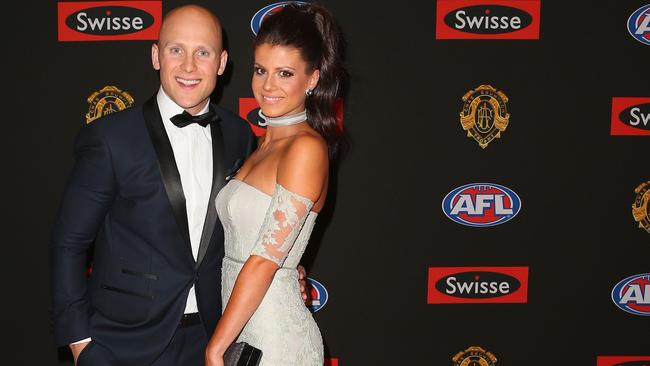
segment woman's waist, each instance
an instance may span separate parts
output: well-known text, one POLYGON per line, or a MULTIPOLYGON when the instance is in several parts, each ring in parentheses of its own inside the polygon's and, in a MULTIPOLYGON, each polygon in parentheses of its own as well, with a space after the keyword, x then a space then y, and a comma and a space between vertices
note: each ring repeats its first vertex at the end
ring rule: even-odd
MULTIPOLYGON (((245 262, 248 258, 248 257, 244 260, 238 258, 234 258, 233 254, 227 253, 224 256, 223 260, 223 264, 229 264, 229 265, 242 267, 245 263, 245 262)), ((277 273, 284 272, 292 272, 296 274, 297 276, 297 266, 281 266, 283 267, 279 267, 277 271, 276 276, 277 278, 277 273)))

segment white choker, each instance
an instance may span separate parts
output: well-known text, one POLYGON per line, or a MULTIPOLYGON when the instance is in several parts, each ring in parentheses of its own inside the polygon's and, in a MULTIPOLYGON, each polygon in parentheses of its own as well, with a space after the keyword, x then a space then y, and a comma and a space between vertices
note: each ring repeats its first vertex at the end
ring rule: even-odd
POLYGON ((293 125, 299 123, 306 121, 307 117, 306 110, 295 114, 279 117, 268 117, 263 114, 261 108, 258 114, 265 121, 258 124, 261 126, 265 126, 280 127, 293 125))

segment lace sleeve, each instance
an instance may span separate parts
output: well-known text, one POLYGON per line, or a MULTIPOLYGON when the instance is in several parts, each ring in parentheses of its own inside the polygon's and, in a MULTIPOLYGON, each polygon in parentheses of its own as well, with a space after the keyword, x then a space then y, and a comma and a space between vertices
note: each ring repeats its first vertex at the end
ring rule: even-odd
POLYGON ((279 184, 276 184, 276 188, 273 195, 259 234, 251 255, 257 255, 272 261, 281 267, 289 252, 294 244, 309 213, 314 203, 310 200, 286 189, 279 184))

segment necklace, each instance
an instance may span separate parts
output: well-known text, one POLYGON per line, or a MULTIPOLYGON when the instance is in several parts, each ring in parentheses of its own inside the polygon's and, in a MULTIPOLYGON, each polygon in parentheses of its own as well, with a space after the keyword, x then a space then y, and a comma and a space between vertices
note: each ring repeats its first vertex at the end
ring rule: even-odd
POLYGON ((260 109, 258 115, 265 121, 258 124, 261 126, 265 126, 280 127, 293 125, 299 123, 306 121, 307 115, 306 110, 304 110, 295 114, 279 117, 268 117, 264 115, 260 109))

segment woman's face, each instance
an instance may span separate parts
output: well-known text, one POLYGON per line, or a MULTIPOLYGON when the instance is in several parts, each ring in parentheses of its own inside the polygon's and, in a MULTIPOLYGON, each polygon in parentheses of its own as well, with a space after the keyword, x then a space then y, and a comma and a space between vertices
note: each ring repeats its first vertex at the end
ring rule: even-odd
POLYGON ((305 109, 305 90, 315 88, 319 77, 319 70, 307 71, 307 64, 302 58, 298 49, 292 47, 263 44, 255 48, 255 60, 252 81, 252 88, 254 95, 264 114, 269 117, 280 117, 300 112, 305 109))

